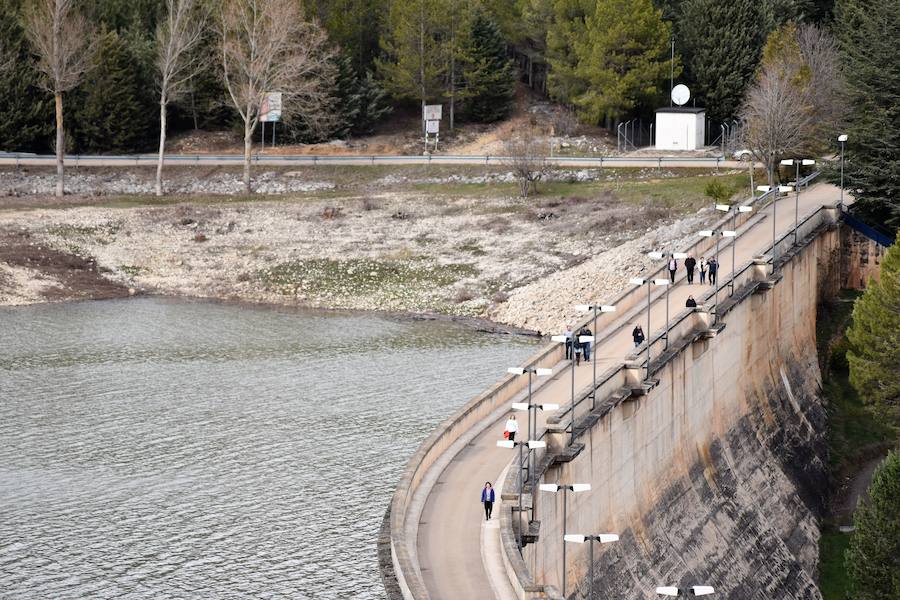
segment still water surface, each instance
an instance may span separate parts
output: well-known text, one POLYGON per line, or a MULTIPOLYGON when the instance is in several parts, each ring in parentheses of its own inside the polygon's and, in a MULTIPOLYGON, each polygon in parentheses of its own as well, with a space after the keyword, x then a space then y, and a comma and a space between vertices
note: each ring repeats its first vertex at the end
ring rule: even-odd
MULTIPOLYGON (((485 334, 444 322, 400 322, 370 315, 326 315, 160 299, 137 299, 0 309, 0 598, 382 598, 374 541, 393 487, 408 456, 439 421, 535 350, 535 340, 485 334)), ((476 497, 481 482, 473 482, 474 489, 459 492, 476 497)))

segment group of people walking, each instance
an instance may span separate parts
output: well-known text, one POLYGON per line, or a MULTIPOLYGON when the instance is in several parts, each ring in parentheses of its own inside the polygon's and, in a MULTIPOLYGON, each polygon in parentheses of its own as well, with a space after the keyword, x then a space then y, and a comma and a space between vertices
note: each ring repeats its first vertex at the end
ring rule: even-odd
POLYGON ((565 356, 566 360, 571 360, 573 352, 576 365, 578 365, 583 357, 585 361, 590 360, 591 344, 589 341, 581 342, 580 338, 593 335, 588 327, 583 327, 574 335, 571 325, 566 325, 565 338, 566 336, 566 343, 565 356))
MULTIPOLYGON (((701 257, 699 263, 689 254, 684 261, 687 282, 690 286, 694 284, 695 273, 699 272, 699 284, 705 284, 708 280, 710 285, 716 285, 719 266, 715 256, 708 259, 701 257)), ((565 338, 565 360, 574 360, 577 366, 583 357, 585 361, 590 360, 591 342, 582 342, 578 340, 582 337, 593 335, 587 327, 581 328, 576 334, 573 330, 571 325, 566 325, 565 338)), ((495 492, 490 482, 486 482, 481 492, 481 502, 484 506, 485 520, 490 520, 495 499, 495 492)), ((511 441, 515 441, 515 437, 518 431, 518 424, 514 415, 511 415, 505 424, 504 437, 511 441)), ((639 346, 647 339, 641 325, 637 324, 632 331, 632 336, 635 348, 639 346)), ((678 269, 678 260, 672 256, 667 263, 671 284, 674 284, 678 269)), ((692 308, 697 307, 697 303, 693 296, 689 295, 685 306, 692 308)))
MULTIPOLYGON (((702 256, 699 263, 689 254, 684 261, 684 266, 687 278, 687 283, 690 285, 694 284, 695 271, 699 271, 699 284, 705 284, 708 276, 710 286, 717 284, 717 275, 719 267, 716 257, 711 257, 708 261, 702 256)), ((674 284, 678 268, 678 260, 673 257, 668 261, 668 269, 671 283, 674 284)))

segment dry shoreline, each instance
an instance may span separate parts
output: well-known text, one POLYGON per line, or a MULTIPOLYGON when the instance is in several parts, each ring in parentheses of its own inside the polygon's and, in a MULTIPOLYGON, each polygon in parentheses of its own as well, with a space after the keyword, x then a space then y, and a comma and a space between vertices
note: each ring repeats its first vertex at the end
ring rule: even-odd
POLYGON ((184 196, 159 200, 137 196, 71 196, 61 201, 42 196, 0 196, 0 305, 144 294, 339 311, 370 311, 399 318, 457 320, 488 331, 548 333, 579 317, 573 306, 610 297, 625 287, 628 277, 651 267, 646 252, 680 246, 714 217, 700 191, 706 179, 634 171, 625 182, 606 183, 609 173, 595 173, 563 184, 525 201, 495 181, 497 174, 466 173, 464 181, 458 176, 391 181, 390 185, 373 185, 373 178, 385 180, 383 172, 350 172, 351 183, 325 193, 243 197, 184 196), (673 188, 688 200, 670 199, 673 188))

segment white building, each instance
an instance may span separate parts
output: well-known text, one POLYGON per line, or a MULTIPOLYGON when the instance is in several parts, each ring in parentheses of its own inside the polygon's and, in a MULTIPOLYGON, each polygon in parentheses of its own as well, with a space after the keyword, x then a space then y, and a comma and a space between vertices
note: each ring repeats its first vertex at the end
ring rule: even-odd
POLYGON ((706 118, 704 108, 672 107, 656 109, 655 130, 656 148, 660 150, 695 150, 705 145, 705 128, 706 118))

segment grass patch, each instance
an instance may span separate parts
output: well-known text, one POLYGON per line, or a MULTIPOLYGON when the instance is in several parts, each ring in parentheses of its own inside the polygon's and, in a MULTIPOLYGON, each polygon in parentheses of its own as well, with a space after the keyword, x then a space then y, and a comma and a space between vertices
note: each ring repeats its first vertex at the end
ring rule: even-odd
POLYGON ((851 535, 831 529, 822 532, 819 543, 819 587, 824 600, 847 600, 848 583, 844 561, 844 554, 850 543, 851 535))
POLYGON ((469 253, 475 256, 483 256, 488 253, 478 244, 476 240, 471 239, 467 239, 462 243, 456 246, 455 248, 457 251, 469 253))
POLYGON ((123 273, 131 277, 134 277, 140 274, 144 270, 140 267, 131 265, 120 265, 116 268, 123 273))
POLYGON ((853 302, 861 293, 845 289, 835 302, 821 306, 817 323, 817 348, 823 375, 823 392, 828 402, 829 429, 828 434, 830 468, 835 477, 842 478, 854 473, 860 461, 870 459, 874 448, 876 453, 880 448, 896 439, 896 433, 893 428, 878 419, 863 402, 849 381, 849 370, 846 359, 847 345, 845 332, 852 319, 853 302))
POLYGON ((51 226, 47 230, 49 234, 65 239, 69 239, 79 237, 94 237, 115 235, 121 228, 121 224, 112 222, 108 222, 103 224, 94 226, 80 226, 69 224, 59 224, 51 226))
MULTIPOLYGON (((846 357, 848 346, 845 333, 852 321, 853 302, 862 292, 844 290, 834 302, 820 305, 816 323, 817 349, 823 377, 823 394, 827 401, 829 469, 832 481, 843 481, 855 475, 860 465, 897 441, 897 432, 880 420, 863 402, 849 381, 849 370, 846 357)), ((848 581, 844 563, 844 553, 850 542, 851 534, 841 533, 830 519, 823 523, 819 547, 819 586, 824 600, 847 600, 848 581)))
POLYGON ((405 261, 364 259, 337 260, 327 259, 311 259, 283 263, 257 272, 257 278, 266 288, 286 294, 303 294, 309 296, 326 297, 360 295, 373 295, 383 297, 395 297, 412 288, 429 289, 449 286, 463 278, 477 275, 477 270, 471 263, 443 265, 419 262, 411 263, 405 261))

